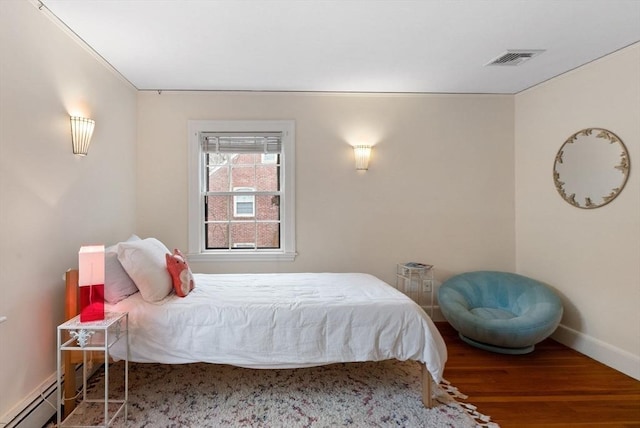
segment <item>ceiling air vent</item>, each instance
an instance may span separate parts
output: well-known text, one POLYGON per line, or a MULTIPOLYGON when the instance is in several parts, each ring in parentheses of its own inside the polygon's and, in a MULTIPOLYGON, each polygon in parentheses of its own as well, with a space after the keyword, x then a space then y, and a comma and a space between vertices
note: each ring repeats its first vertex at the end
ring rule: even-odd
POLYGON ((514 66, 519 65, 530 59, 535 56, 545 51, 543 50, 508 50, 494 59, 487 63, 486 66, 514 66))

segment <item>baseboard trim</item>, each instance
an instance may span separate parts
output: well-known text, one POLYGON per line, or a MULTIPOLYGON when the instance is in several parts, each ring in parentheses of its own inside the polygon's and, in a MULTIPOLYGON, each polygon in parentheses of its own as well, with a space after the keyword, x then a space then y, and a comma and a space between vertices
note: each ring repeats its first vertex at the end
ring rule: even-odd
MULTIPOLYGON (((44 382, 17 405, 3 416, 0 420, 0 428, 24 428, 43 427, 50 419, 56 415, 57 395, 57 373, 54 373, 44 382), (45 397, 48 402, 50 403, 45 402, 45 397)), ((76 385, 82 387, 82 373, 83 365, 78 364, 75 371, 76 385)), ((88 371, 87 375, 89 379, 103 364, 88 364, 88 371)), ((63 375, 62 387, 64 388, 64 373, 63 375)))
POLYGON ((44 400, 46 399, 55 406, 57 399, 56 391, 57 387, 56 374, 54 373, 47 378, 41 385, 34 390, 11 410, 1 417, 0 428, 22 428, 43 427, 55 414, 57 410, 44 400))
POLYGON ((561 324, 551 337, 555 340, 606 365, 615 369, 635 379, 640 380, 640 357, 629 352, 616 347, 561 324))

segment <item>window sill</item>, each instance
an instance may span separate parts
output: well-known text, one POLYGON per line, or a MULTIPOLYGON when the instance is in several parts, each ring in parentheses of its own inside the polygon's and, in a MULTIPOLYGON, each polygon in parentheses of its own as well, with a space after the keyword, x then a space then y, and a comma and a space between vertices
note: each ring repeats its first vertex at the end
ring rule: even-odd
POLYGON ((267 262, 272 262, 276 261, 281 262, 294 261, 298 253, 292 252, 287 253, 279 252, 264 252, 260 253, 252 251, 242 251, 227 252, 214 252, 190 253, 186 255, 189 262, 211 262, 215 261, 232 262, 252 262, 256 261, 267 262))

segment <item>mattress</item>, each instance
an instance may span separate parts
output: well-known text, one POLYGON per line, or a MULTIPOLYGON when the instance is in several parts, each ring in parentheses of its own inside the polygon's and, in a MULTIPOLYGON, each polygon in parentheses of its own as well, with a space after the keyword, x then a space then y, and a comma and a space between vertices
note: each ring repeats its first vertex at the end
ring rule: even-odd
MULTIPOLYGON (((400 292, 374 276, 360 273, 285 273, 281 274, 194 274, 196 287, 185 299, 172 294, 159 303, 145 302, 139 292, 114 305, 107 305, 105 310, 129 313, 129 361, 175 364, 198 362, 225 364, 258 369, 306 367, 344 362, 375 361, 390 359, 421 361, 436 382, 441 381, 447 354, 444 341, 430 318, 417 304, 400 292)), ((111 348, 111 356, 123 360, 127 352, 122 340, 111 348)))

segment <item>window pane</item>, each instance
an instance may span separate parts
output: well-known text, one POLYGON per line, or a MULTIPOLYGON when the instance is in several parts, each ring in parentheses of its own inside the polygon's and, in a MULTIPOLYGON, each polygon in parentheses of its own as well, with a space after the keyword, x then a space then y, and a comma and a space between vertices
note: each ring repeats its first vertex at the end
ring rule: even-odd
POLYGON ((279 166, 275 165, 256 165, 256 186, 257 190, 262 191, 279 191, 279 166))
POLYGON ((234 222, 230 224, 231 236, 231 244, 232 248, 255 248, 256 236, 256 223, 252 222, 242 223, 234 222))
POLYGON ((275 153, 271 153, 269 154, 262 154, 261 157, 261 163, 264 164, 275 164, 279 163, 279 155, 275 153))
POLYGON ((205 225, 206 249, 229 249, 229 223, 209 223, 205 225))
MULTIPOLYGON (((255 165, 233 165, 231 173, 231 187, 236 188, 243 187, 256 188, 255 183, 255 165)), ((242 157, 246 156, 250 155, 242 155, 242 157)))
POLYGON ((256 209, 256 213, 255 215, 257 220, 271 220, 276 221, 280 220, 280 207, 279 205, 280 197, 276 195, 265 195, 261 196, 255 196, 256 209))
POLYGON ((216 221, 226 221, 230 220, 231 205, 230 204, 231 200, 231 196, 205 196, 205 222, 216 221))
POLYGON ((226 154, 206 154, 206 174, 207 180, 205 184, 205 191, 228 191, 230 187, 229 186, 230 156, 226 154))
POLYGON ((205 153, 204 155, 207 166, 213 168, 229 164, 233 156, 229 154, 215 153, 205 153))
POLYGON ((280 248, 280 223, 257 223, 258 245, 259 248, 280 248))

